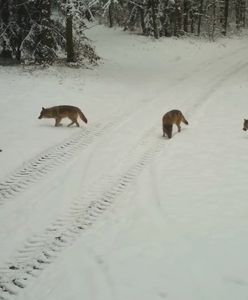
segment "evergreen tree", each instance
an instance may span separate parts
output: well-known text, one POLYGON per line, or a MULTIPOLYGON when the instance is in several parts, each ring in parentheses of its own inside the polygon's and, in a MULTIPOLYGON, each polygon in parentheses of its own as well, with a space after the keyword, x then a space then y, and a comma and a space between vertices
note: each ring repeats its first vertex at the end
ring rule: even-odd
POLYGON ((84 34, 84 20, 86 10, 93 19, 93 15, 84 0, 2 0, 0 3, 0 55, 3 58, 15 58, 24 63, 37 63, 41 64, 48 63, 53 63, 58 57, 58 52, 62 53, 63 51, 67 51, 67 62, 83 61, 87 63, 95 63, 99 57, 96 54, 90 43, 84 34), (64 14, 59 18, 53 19, 52 15, 55 10, 59 11, 64 14))

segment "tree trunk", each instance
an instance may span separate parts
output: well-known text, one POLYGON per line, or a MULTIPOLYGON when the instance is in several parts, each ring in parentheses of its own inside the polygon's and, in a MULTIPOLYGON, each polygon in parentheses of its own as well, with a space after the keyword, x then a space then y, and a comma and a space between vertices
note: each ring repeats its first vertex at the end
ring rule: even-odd
POLYGON ((201 30, 201 25, 203 13, 203 1, 205 0, 200 0, 201 2, 200 1, 199 13, 198 26, 197 31, 197 35, 200 36, 201 30))
POLYGON ((189 10, 188 5, 188 1, 186 0, 184 0, 183 7, 184 8, 183 11, 183 17, 184 15, 183 22, 183 28, 184 32, 186 32, 187 34, 188 30, 188 12, 189 10))
POLYGON ((157 10, 156 3, 155 1, 157 0, 151 0, 151 4, 152 16, 153 28, 154 36, 157 40, 159 37, 157 22, 157 10))
POLYGON ((74 53, 73 36, 73 19, 71 15, 68 15, 66 19, 66 44, 67 58, 67 62, 74 62, 75 60, 74 53))
POLYGON ((210 25, 210 30, 209 35, 210 33, 210 38, 213 42, 214 41, 214 37, 216 26, 216 0, 213 0, 212 7, 213 7, 212 12, 212 17, 211 19, 212 21, 210 25))
POLYGON ((114 7, 113 0, 111 0, 110 3, 108 11, 109 15, 109 27, 112 28, 114 24, 114 20, 113 13, 114 7))
POLYGON ((236 16, 236 25, 237 29, 241 29, 239 28, 244 27, 245 23, 245 15, 246 5, 245 0, 236 0, 235 10, 236 16))
POLYGON ((144 14, 144 9, 140 7, 139 6, 140 15, 140 19, 142 31, 143 34, 146 35, 145 21, 144 14))
POLYGON ((195 23, 193 17, 191 20, 191 25, 190 23, 191 27, 190 25, 191 31, 192 35, 193 34, 195 30, 195 23))
POLYGON ((228 20, 229 6, 229 0, 225 0, 224 15, 224 22, 223 31, 223 35, 225 35, 226 37, 227 31, 228 20))
POLYGON ((181 23, 182 25, 180 12, 180 8, 176 3, 175 9, 173 21, 174 23, 174 36, 179 36, 179 31, 181 28, 181 23))

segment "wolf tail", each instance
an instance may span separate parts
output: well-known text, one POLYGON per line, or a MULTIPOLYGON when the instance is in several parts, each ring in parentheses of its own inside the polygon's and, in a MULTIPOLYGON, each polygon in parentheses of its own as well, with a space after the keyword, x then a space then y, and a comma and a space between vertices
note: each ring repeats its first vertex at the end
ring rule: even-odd
POLYGON ((84 121, 86 124, 88 122, 87 119, 83 113, 79 108, 78 111, 79 115, 83 122, 84 121))
POLYGON ((183 115, 182 122, 187 125, 189 124, 187 120, 186 120, 184 116, 183 115))

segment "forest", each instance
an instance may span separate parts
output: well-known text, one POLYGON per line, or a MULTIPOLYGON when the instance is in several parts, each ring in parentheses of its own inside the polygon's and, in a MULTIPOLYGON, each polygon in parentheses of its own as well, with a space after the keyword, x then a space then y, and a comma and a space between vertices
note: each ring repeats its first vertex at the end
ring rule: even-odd
POLYGON ((90 24, 100 23, 110 27, 118 26, 130 32, 156 39, 173 37, 177 38, 191 36, 205 38, 213 41, 219 37, 229 35, 238 35, 246 27, 247 9, 247 0, 1 0, 0 5, 0 64, 18 63, 29 64, 51 64, 55 62, 75 64, 95 64, 99 58, 92 42, 87 38, 85 31, 90 24))

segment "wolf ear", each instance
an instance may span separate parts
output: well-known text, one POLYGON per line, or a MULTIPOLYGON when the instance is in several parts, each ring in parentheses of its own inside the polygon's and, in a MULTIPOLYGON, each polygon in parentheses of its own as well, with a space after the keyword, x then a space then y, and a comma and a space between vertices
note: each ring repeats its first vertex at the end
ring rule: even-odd
POLYGON ((245 118, 244 121, 247 121, 245 118))
POLYGON ((42 110, 45 110, 44 106, 43 108, 42 106, 42 110))

